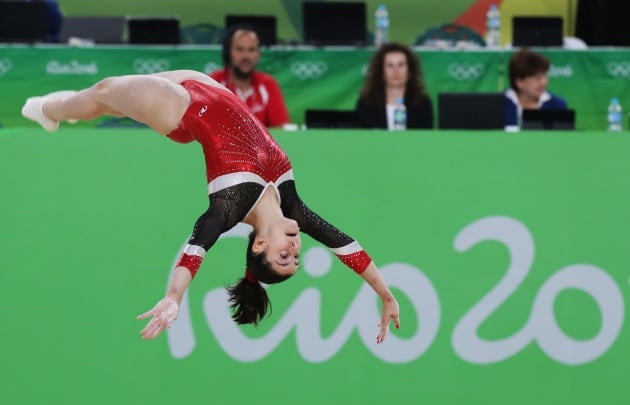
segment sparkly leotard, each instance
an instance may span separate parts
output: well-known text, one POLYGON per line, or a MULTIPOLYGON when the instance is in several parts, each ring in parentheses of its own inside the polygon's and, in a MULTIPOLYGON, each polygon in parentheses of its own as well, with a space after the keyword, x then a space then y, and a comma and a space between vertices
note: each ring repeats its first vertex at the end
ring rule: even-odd
POLYGON ((245 218, 257 202, 267 187, 272 187, 277 192, 284 216, 297 221, 301 230, 328 247, 347 265, 359 273, 366 269, 371 260, 367 254, 356 241, 327 222, 307 207, 298 196, 289 159, 267 130, 250 112, 240 99, 225 89, 190 80, 181 84, 191 95, 191 102, 178 127, 167 136, 175 141, 185 143, 196 140, 201 144, 205 157, 210 207, 196 222, 192 235, 179 260, 178 265, 188 268, 194 276, 205 254, 220 236, 245 218))

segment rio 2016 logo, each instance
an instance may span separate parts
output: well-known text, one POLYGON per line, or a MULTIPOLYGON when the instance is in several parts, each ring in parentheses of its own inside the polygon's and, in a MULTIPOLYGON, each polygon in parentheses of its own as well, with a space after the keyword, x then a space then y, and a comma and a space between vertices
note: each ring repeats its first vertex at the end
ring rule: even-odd
MULTIPOLYGON (((517 354, 532 342, 536 342, 540 348, 549 358, 566 365, 578 365, 588 363, 600 357, 613 345, 621 330, 624 320, 624 301, 618 285, 605 271, 591 264, 571 264, 556 271, 542 285, 534 298, 529 315, 521 329, 512 336, 495 340, 483 340, 476 331, 517 289, 525 279, 533 263, 535 248, 531 233, 522 223, 513 218, 496 216, 482 218, 468 225, 457 234, 454 241, 454 249, 463 254, 483 241, 495 241, 504 245, 510 253, 510 262, 503 278, 456 323, 451 338, 453 350, 461 359, 474 364, 490 364, 503 361, 517 354), (555 318, 553 305, 557 296, 567 289, 577 289, 587 294, 597 303, 601 316, 601 323, 597 335, 587 340, 574 339, 561 330, 555 318)), ((421 270, 407 263, 391 263, 381 267, 382 275, 390 286, 405 294, 416 314, 404 313, 405 317, 416 316, 419 327, 412 338, 402 339, 392 334, 385 345, 376 346, 374 320, 378 320, 380 315, 375 294, 366 283, 360 288, 335 331, 327 338, 322 338, 319 326, 321 302, 321 292, 316 288, 305 288, 269 333, 259 338, 246 337, 232 320, 225 290, 221 288, 213 289, 206 294, 203 304, 205 317, 221 348, 233 359, 243 362, 254 362, 270 355, 295 327, 297 349, 304 360, 315 363, 323 362, 335 356, 343 347, 355 329, 367 349, 383 361, 395 364, 408 363, 416 360, 429 350, 437 335, 441 317, 441 305, 435 288, 421 270)), ((168 341, 171 355, 179 360, 192 354, 195 344, 187 293, 180 308, 179 318, 168 332, 168 341)), ((304 254, 304 266, 309 275, 316 277, 324 276, 332 266, 332 256, 325 248, 315 247, 304 254)), ((238 227, 225 236, 245 237, 249 230, 238 227)))

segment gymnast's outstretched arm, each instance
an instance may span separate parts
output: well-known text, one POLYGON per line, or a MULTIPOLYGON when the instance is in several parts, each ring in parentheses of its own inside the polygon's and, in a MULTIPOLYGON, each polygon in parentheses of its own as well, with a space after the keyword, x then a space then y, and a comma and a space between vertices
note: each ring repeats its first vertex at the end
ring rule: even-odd
POLYGON ((379 296, 382 301, 382 314, 379 334, 377 338, 377 343, 381 343, 386 337, 390 321, 393 321, 396 328, 400 327, 398 303, 385 282, 375 264, 369 256, 354 239, 347 235, 312 211, 298 196, 294 180, 283 182, 279 187, 282 198, 281 206, 284 214, 298 222, 300 230, 331 249, 342 262, 351 268, 365 280, 379 296))

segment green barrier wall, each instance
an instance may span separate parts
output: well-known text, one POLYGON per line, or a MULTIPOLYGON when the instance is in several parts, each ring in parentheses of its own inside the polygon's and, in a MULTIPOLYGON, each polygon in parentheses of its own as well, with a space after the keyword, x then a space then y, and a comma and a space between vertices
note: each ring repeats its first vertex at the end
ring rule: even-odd
POLYGON ((222 287, 242 274, 246 241, 240 227, 220 241, 208 255, 189 292, 175 327, 155 341, 141 342, 136 315, 150 308, 165 290, 170 266, 198 215, 206 208, 206 189, 201 151, 197 144, 179 145, 145 130, 63 129, 56 133, 20 128, 0 130, 0 174, 3 270, 0 274, 0 303, 3 309, 2 342, 3 402, 12 404, 213 403, 320 404, 324 403, 537 404, 626 404, 630 330, 626 318, 630 256, 627 239, 630 198, 628 183, 630 139, 624 134, 589 133, 409 132, 403 134, 330 131, 274 132, 292 158, 300 193, 312 208, 358 239, 373 257, 400 301, 402 326, 382 345, 375 345, 379 313, 376 298, 358 277, 308 237, 303 238, 303 268, 291 281, 269 287, 274 313, 257 329, 232 325, 222 287))
MULTIPOLYGON (((222 66, 220 51, 217 47, 149 48, 124 47, 114 48, 20 47, 0 47, 0 93, 4 97, 0 107, 0 123, 5 126, 26 125, 19 113, 20 108, 27 97, 61 89, 76 89, 85 87, 106 76, 155 72, 174 69, 191 69, 209 72, 222 66)), ((304 111, 309 108, 353 109, 363 82, 364 72, 374 49, 308 49, 287 47, 265 50, 259 68, 276 76, 282 88, 292 121, 298 123, 304 122, 304 111)), ((553 61, 550 73, 550 90, 566 98, 570 107, 577 111, 577 128, 582 129, 604 129, 606 125, 606 110, 611 97, 619 97, 622 107, 630 108, 630 49, 609 49, 584 51, 548 50, 542 51, 553 61)), ((503 90, 508 85, 506 65, 512 52, 465 51, 434 51, 418 50, 418 54, 422 60, 426 83, 437 114, 436 95, 441 92, 487 92, 503 90)))

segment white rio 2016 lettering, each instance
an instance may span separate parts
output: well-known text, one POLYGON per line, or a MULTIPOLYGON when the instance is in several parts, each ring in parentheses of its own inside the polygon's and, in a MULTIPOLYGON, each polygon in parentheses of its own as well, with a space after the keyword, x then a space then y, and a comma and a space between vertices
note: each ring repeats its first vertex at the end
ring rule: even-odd
POLYGON ((489 341, 480 339, 477 334, 477 329, 516 289, 525 278, 533 262, 534 256, 534 242, 528 229, 521 223, 511 218, 503 217, 487 217, 479 220, 465 227, 455 238, 455 249, 460 252, 464 252, 481 242, 491 240, 502 242, 509 250, 511 261, 507 273, 495 287, 467 312, 456 326, 451 340, 455 351, 462 359, 472 363, 483 364, 494 363, 505 359, 517 353, 535 339, 548 356, 561 363, 572 365, 588 363, 599 357, 610 347, 617 337, 623 324, 624 306, 622 295, 613 279, 601 269, 589 264, 577 264, 564 267, 549 278, 536 295, 530 316, 523 328, 513 336, 502 340, 489 341), (574 340, 562 332, 555 319, 553 305, 555 299, 561 291, 572 288, 581 290, 590 295, 597 302, 602 318, 601 326, 598 335, 589 340, 583 341, 574 340))
MULTIPOLYGON (((455 238, 455 250, 464 252, 481 242, 492 239, 501 242, 509 249, 511 260, 507 273, 495 287, 465 314, 457 324, 452 336, 452 344, 459 357, 471 363, 488 364, 501 361, 514 355, 535 339, 548 356, 561 363, 572 365, 587 363, 601 356, 615 341, 623 325, 624 311, 623 299, 617 286, 609 275, 597 267, 586 264, 572 265, 559 270, 546 281, 536 296, 530 316, 524 327, 513 336, 502 340, 488 341, 479 339, 477 329, 517 288, 529 272, 534 256, 534 242, 528 229, 518 221, 508 217, 487 217, 466 226, 455 238), (558 326, 554 316, 553 303, 559 292, 570 288, 582 290, 592 296, 598 304, 603 319, 598 335, 588 341, 577 341, 564 334, 558 326)), ((268 334, 259 338, 251 338, 244 335, 232 320, 225 290, 221 288, 211 290, 206 294, 203 305, 205 317, 219 344, 225 352, 237 361, 254 362, 270 354, 295 326, 298 351, 305 360, 312 362, 323 362, 334 356, 343 346, 355 328, 364 344, 375 356, 389 363, 404 363, 413 361, 426 352, 436 337, 440 321, 440 302, 431 281, 418 269, 406 263, 393 263, 382 267, 381 271, 387 283, 405 294, 413 306, 419 328, 410 339, 401 339, 392 334, 388 339, 389 344, 377 346, 375 342, 376 324, 380 316, 375 295, 367 283, 361 287, 339 325, 330 337, 323 338, 319 329, 320 321, 321 295, 317 288, 308 288, 303 291, 268 334)), ((184 358, 191 354, 195 345, 187 293, 182 302, 178 319, 168 331, 169 348, 174 358, 184 358)), ((304 254, 304 270, 313 277, 324 276, 332 266, 332 255, 325 249, 316 246, 304 254)), ((223 237, 245 237, 250 232, 248 227, 240 225, 223 237)))

